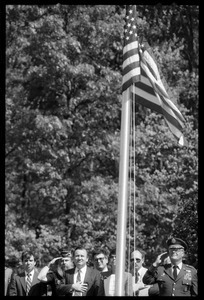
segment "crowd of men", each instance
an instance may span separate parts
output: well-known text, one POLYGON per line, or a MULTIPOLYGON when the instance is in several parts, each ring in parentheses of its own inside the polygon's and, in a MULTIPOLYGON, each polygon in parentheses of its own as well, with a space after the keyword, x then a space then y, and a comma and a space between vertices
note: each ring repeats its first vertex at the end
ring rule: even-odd
MULTIPOLYGON (((88 251, 83 247, 77 247, 73 252, 70 248, 62 249, 59 257, 53 258, 48 264, 39 271, 36 267, 36 258, 34 253, 28 250, 22 253, 22 269, 19 273, 9 268, 5 268, 5 296, 115 296, 115 280, 117 280, 115 272, 116 262, 116 249, 112 249, 109 254, 105 248, 95 249, 92 254, 90 261, 88 251)), ((197 270, 192 266, 188 265, 183 262, 187 248, 187 244, 182 240, 178 238, 170 238, 167 242, 167 252, 160 254, 148 269, 143 266, 145 262, 145 253, 139 249, 134 250, 131 254, 131 259, 130 263, 131 267, 130 271, 123 274, 124 296, 197 296, 198 292, 197 279, 197 270)))

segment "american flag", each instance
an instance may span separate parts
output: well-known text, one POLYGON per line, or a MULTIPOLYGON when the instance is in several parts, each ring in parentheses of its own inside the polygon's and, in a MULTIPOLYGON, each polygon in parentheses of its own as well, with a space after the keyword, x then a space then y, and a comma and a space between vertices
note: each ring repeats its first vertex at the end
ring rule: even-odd
POLYGON ((138 38, 136 31, 136 6, 132 5, 127 7, 125 30, 125 42, 123 52, 124 59, 123 60, 123 83, 122 88, 123 92, 129 89, 136 102, 163 115, 166 122, 169 128, 178 141, 180 145, 186 144, 182 131, 183 130, 185 121, 182 115, 176 106, 170 98, 165 88, 163 79, 161 79, 155 58, 147 42, 143 45, 139 45, 138 38))
POLYGON ((125 34, 124 38, 123 59, 123 76, 122 91, 124 91, 128 89, 132 84, 140 79, 140 72, 139 57, 138 42, 138 38, 136 28, 136 21, 135 23, 136 15, 136 6, 134 5, 129 5, 126 11, 126 21, 124 29, 124 34, 125 34))

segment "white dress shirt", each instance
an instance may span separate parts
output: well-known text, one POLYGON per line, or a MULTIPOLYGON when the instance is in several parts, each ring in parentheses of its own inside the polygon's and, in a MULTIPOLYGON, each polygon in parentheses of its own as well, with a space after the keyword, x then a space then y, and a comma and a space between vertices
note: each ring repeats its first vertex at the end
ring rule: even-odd
POLYGON ((135 282, 135 278, 133 275, 133 292, 136 293, 134 292, 138 291, 138 296, 148 296, 148 290, 150 287, 150 285, 145 285, 142 280, 145 274, 148 269, 142 266, 137 272, 138 272, 138 280, 136 284, 135 282))
MULTIPOLYGON (((176 270, 177 271, 177 275, 178 275, 182 267, 182 262, 178 264, 176 270)), ((172 275, 173 273, 174 267, 173 269, 174 265, 171 266, 172 271, 172 275)))
POLYGON ((28 273, 29 272, 25 272, 25 280, 27 283, 28 275, 29 273, 30 275, 30 279, 32 283, 33 279, 34 273, 34 268, 32 271, 28 273))
MULTIPOLYGON (((77 277, 79 269, 80 271, 81 282, 83 283, 84 281, 87 268, 87 265, 84 266, 84 267, 80 269, 76 268, 75 267, 74 278, 74 283, 78 282, 77 281, 77 277)), ((73 291, 72 296, 75 296, 75 291, 73 291)), ((80 293, 81 295, 82 297, 82 293, 80 293)))
POLYGON ((139 286, 144 286, 142 279, 143 278, 145 273, 146 273, 147 270, 148 269, 142 266, 137 272, 138 276, 138 280, 137 283, 135 283, 135 278, 133 275, 133 282, 138 285, 139 286))
POLYGON ((86 272, 87 268, 86 264, 84 267, 80 269, 76 268, 75 267, 74 278, 74 283, 76 283, 78 271, 80 270, 81 282, 84 282, 86 272))

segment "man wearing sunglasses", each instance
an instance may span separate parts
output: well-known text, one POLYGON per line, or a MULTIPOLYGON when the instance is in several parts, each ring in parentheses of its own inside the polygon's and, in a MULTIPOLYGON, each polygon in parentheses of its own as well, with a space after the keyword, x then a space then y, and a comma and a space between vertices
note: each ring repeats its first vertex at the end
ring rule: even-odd
POLYGON ((143 266, 145 258, 145 252, 141 250, 134 250, 131 254, 131 266, 133 278, 133 287, 134 295, 139 296, 148 296, 148 290, 150 286, 148 285, 146 286, 143 282, 142 280, 145 273, 146 273, 147 270, 148 269, 143 266))
POLYGON ((185 256, 185 252, 187 249, 187 245, 182 239, 178 238, 170 238, 167 242, 168 253, 170 260, 171 264, 162 264, 161 258, 166 253, 163 253, 158 256, 153 264, 147 271, 143 278, 143 282, 146 284, 151 284, 158 283, 159 289, 159 296, 197 296, 198 293, 197 288, 197 273, 196 269, 192 266, 183 263, 183 259, 185 256))

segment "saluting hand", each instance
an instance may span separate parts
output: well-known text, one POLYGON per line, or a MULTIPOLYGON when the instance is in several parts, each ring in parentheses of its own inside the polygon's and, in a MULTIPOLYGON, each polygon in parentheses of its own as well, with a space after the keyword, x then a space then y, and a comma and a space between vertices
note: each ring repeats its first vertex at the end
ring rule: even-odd
POLYGON ((157 257, 154 263, 153 264, 154 267, 158 267, 159 265, 163 263, 164 259, 164 258, 168 256, 168 253, 166 252, 164 252, 159 255, 157 257))
POLYGON ((56 261, 57 260, 61 259, 63 257, 57 257, 53 259, 49 262, 48 266, 50 269, 50 266, 54 264, 56 261))

